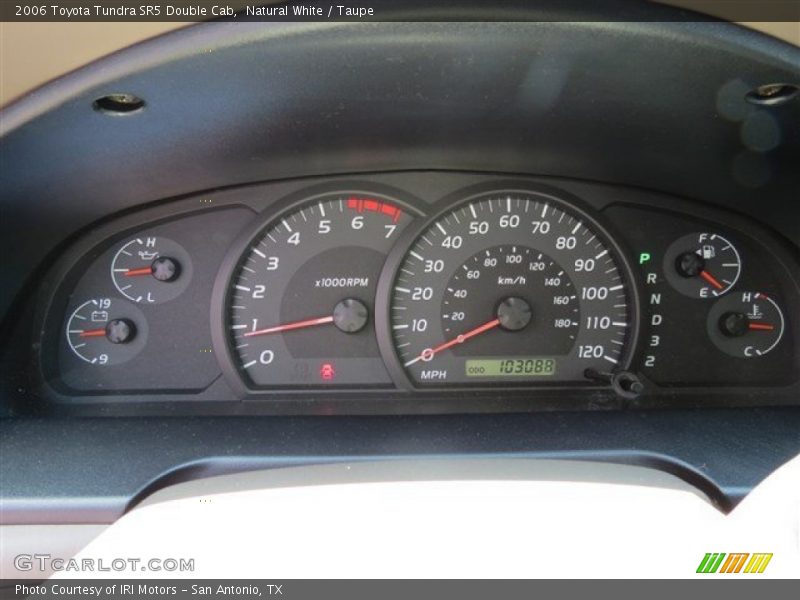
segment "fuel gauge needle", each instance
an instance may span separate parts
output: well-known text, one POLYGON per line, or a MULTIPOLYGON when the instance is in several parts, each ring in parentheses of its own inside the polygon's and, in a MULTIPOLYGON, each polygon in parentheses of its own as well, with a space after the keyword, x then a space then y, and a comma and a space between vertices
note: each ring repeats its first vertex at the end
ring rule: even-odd
POLYGON ((699 274, 701 278, 702 278, 711 285, 720 291, 726 287, 712 275, 708 271, 702 270, 699 274))
POLYGON ((275 326, 263 329, 248 332, 243 334, 243 337, 249 337, 272 334, 287 331, 311 327, 321 325, 333 323, 334 319, 333 315, 322 317, 299 321, 275 326))
POLYGON ((455 345, 463 343, 468 340, 500 325, 500 319, 496 318, 488 322, 435 347, 425 349, 420 355, 404 364, 407 367, 421 360, 430 360, 438 353, 455 345))

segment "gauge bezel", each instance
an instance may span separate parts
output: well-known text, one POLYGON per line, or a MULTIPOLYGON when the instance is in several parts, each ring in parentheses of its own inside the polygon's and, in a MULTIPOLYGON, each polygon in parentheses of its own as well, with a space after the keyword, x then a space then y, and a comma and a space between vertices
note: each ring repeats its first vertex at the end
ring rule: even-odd
MULTIPOLYGON (((113 215, 82 230, 50 256, 36 276, 38 294, 30 308, 32 321, 19 320, 21 331, 31 329, 30 361, 19 372, 41 392, 41 402, 18 404, 19 411, 51 410, 70 415, 125 416, 145 414, 184 415, 204 414, 295 415, 491 413, 632 409, 637 410, 796 405, 799 381, 796 368, 788 379, 773 386, 761 383, 678 386, 656 382, 637 366, 647 350, 646 271, 635 263, 639 248, 624 235, 624 221, 617 222, 607 211, 618 207, 637 208, 657 219, 663 213, 683 220, 687 231, 715 228, 747 245, 748 251, 774 263, 775 273, 767 278, 781 289, 782 306, 787 312, 786 332, 793 346, 800 337, 800 324, 791 311, 800 302, 797 249, 773 230, 733 212, 710 207, 688 199, 636 188, 562 178, 547 178, 524 174, 444 170, 413 170, 392 172, 348 174, 257 183, 200 192, 184 197, 167 199, 128 214, 113 215), (468 394, 435 388, 415 395, 404 390, 369 390, 355 389, 250 391, 223 374, 210 386, 153 391, 136 389, 85 391, 70 389, 61 381, 55 355, 59 339, 52 336, 53 327, 61 331, 63 314, 82 271, 113 244, 141 230, 206 213, 238 209, 250 213, 230 236, 230 245, 256 220, 278 208, 282 199, 314 189, 331 189, 352 186, 354 180, 372 189, 382 185, 403 190, 403 197, 425 199, 417 205, 421 216, 438 207, 439 199, 480 183, 515 180, 527 191, 545 191, 577 206, 588 206, 595 219, 609 224, 633 269, 640 299, 640 330, 633 364, 647 391, 636 399, 621 399, 607 386, 588 388, 470 389, 468 394)), ((210 268, 216 278, 227 248, 210 268)), ((14 339, 23 340, 21 332, 14 339)))
POLYGON ((640 283, 629 262, 623 245, 604 222, 598 211, 577 197, 561 189, 519 180, 510 179, 485 182, 460 189, 436 202, 425 219, 411 225, 401 234, 388 256, 377 287, 375 320, 379 346, 389 373, 399 389, 421 393, 487 393, 493 391, 587 389, 608 389, 609 386, 590 381, 529 382, 496 382, 466 385, 456 383, 439 386, 418 385, 412 380, 397 353, 390 325, 391 305, 391 293, 399 269, 416 240, 442 217, 479 198, 497 194, 525 194, 542 198, 566 212, 580 217, 584 223, 600 236, 619 269, 629 302, 630 324, 618 365, 612 370, 616 372, 627 370, 633 362, 639 347, 640 325, 640 283))
MULTIPOLYGON (((321 198, 336 194, 359 194, 377 196, 398 205, 408 212, 412 219, 407 228, 412 226, 425 214, 421 207, 425 203, 402 190, 391 186, 362 181, 341 181, 300 189, 271 204, 257 215, 253 222, 241 232, 226 254, 219 269, 211 297, 211 330, 213 346, 221 369, 226 380, 240 396, 276 393, 276 391, 290 395, 323 392, 327 394, 343 394, 361 391, 370 392, 395 389, 394 383, 380 384, 355 384, 333 385, 322 384, 294 385, 282 383, 275 385, 258 385, 250 383, 240 367, 237 355, 227 331, 227 322, 230 308, 229 295, 230 284, 255 239, 275 223, 305 206, 313 204, 321 198)), ((377 336, 377 317, 379 313, 376 292, 375 328, 377 336)), ((404 232, 401 233, 390 248, 391 252, 404 232)), ((385 268, 385 261, 378 279, 379 284, 385 268)), ((378 356, 384 361, 383 352, 378 356)))

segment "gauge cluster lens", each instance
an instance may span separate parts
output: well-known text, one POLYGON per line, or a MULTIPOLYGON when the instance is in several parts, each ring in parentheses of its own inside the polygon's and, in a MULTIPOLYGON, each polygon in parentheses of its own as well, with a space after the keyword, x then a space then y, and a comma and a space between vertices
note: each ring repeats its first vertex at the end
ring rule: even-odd
POLYGON ((626 277, 612 247, 600 229, 587 217, 551 198, 527 192, 508 191, 485 194, 469 200, 434 221, 415 240, 403 258, 390 291, 389 323, 397 355, 406 373, 415 385, 457 384, 571 382, 586 381, 586 372, 609 372, 624 364, 633 315, 626 277))
POLYGON ((257 234, 241 259, 230 283, 227 302, 228 334, 239 368, 254 386, 283 386, 388 385, 392 383, 379 352, 375 330, 375 295, 378 279, 390 248, 412 218, 398 201, 384 196, 358 192, 336 192, 309 199, 298 208, 282 214, 257 234))
POLYGON ((420 174, 421 185, 399 188, 396 181, 326 184, 295 191, 274 204, 284 191, 253 197, 252 207, 243 207, 238 193, 211 210, 192 208, 184 215, 166 219, 161 212, 98 232, 80 253, 64 257, 60 286, 42 325, 42 371, 64 395, 161 391, 223 396, 209 386, 218 381, 240 397, 321 402, 313 410, 336 410, 327 399, 361 402, 428 402, 425 411, 450 402, 475 406, 492 396, 505 406, 531 401, 548 403, 647 400, 657 403, 675 387, 706 398, 706 387, 798 384, 794 284, 784 267, 792 258, 778 260, 739 228, 670 210, 631 206, 622 201, 590 208, 567 193, 535 184, 489 181, 455 191, 448 175, 428 181, 420 174), (608 221, 622 237, 616 240, 603 225, 608 221))

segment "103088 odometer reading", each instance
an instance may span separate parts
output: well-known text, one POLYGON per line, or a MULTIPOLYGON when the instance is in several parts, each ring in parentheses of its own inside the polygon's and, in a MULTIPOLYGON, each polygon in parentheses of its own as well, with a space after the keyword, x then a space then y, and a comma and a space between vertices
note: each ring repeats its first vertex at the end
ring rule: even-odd
POLYGON ((465 361, 465 372, 468 377, 528 376, 553 376, 556 372, 556 359, 550 358, 528 357, 516 357, 512 358, 482 359, 469 359, 465 361))
POLYGON ((503 190, 472 196, 429 223, 413 241, 400 262, 389 292, 389 325, 399 363, 414 386, 465 384, 481 385, 495 381, 518 384, 550 382, 586 382, 586 372, 610 372, 624 368, 634 320, 626 267, 606 234, 589 216, 551 196, 529 191, 503 190))

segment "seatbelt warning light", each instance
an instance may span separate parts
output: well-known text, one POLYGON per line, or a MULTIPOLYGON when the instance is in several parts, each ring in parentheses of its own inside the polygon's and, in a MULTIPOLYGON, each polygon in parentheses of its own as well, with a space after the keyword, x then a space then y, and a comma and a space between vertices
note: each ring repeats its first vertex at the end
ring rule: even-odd
POLYGON ((332 381, 335 377, 335 369, 332 363, 323 363, 320 368, 320 375, 323 380, 328 381, 332 381))

